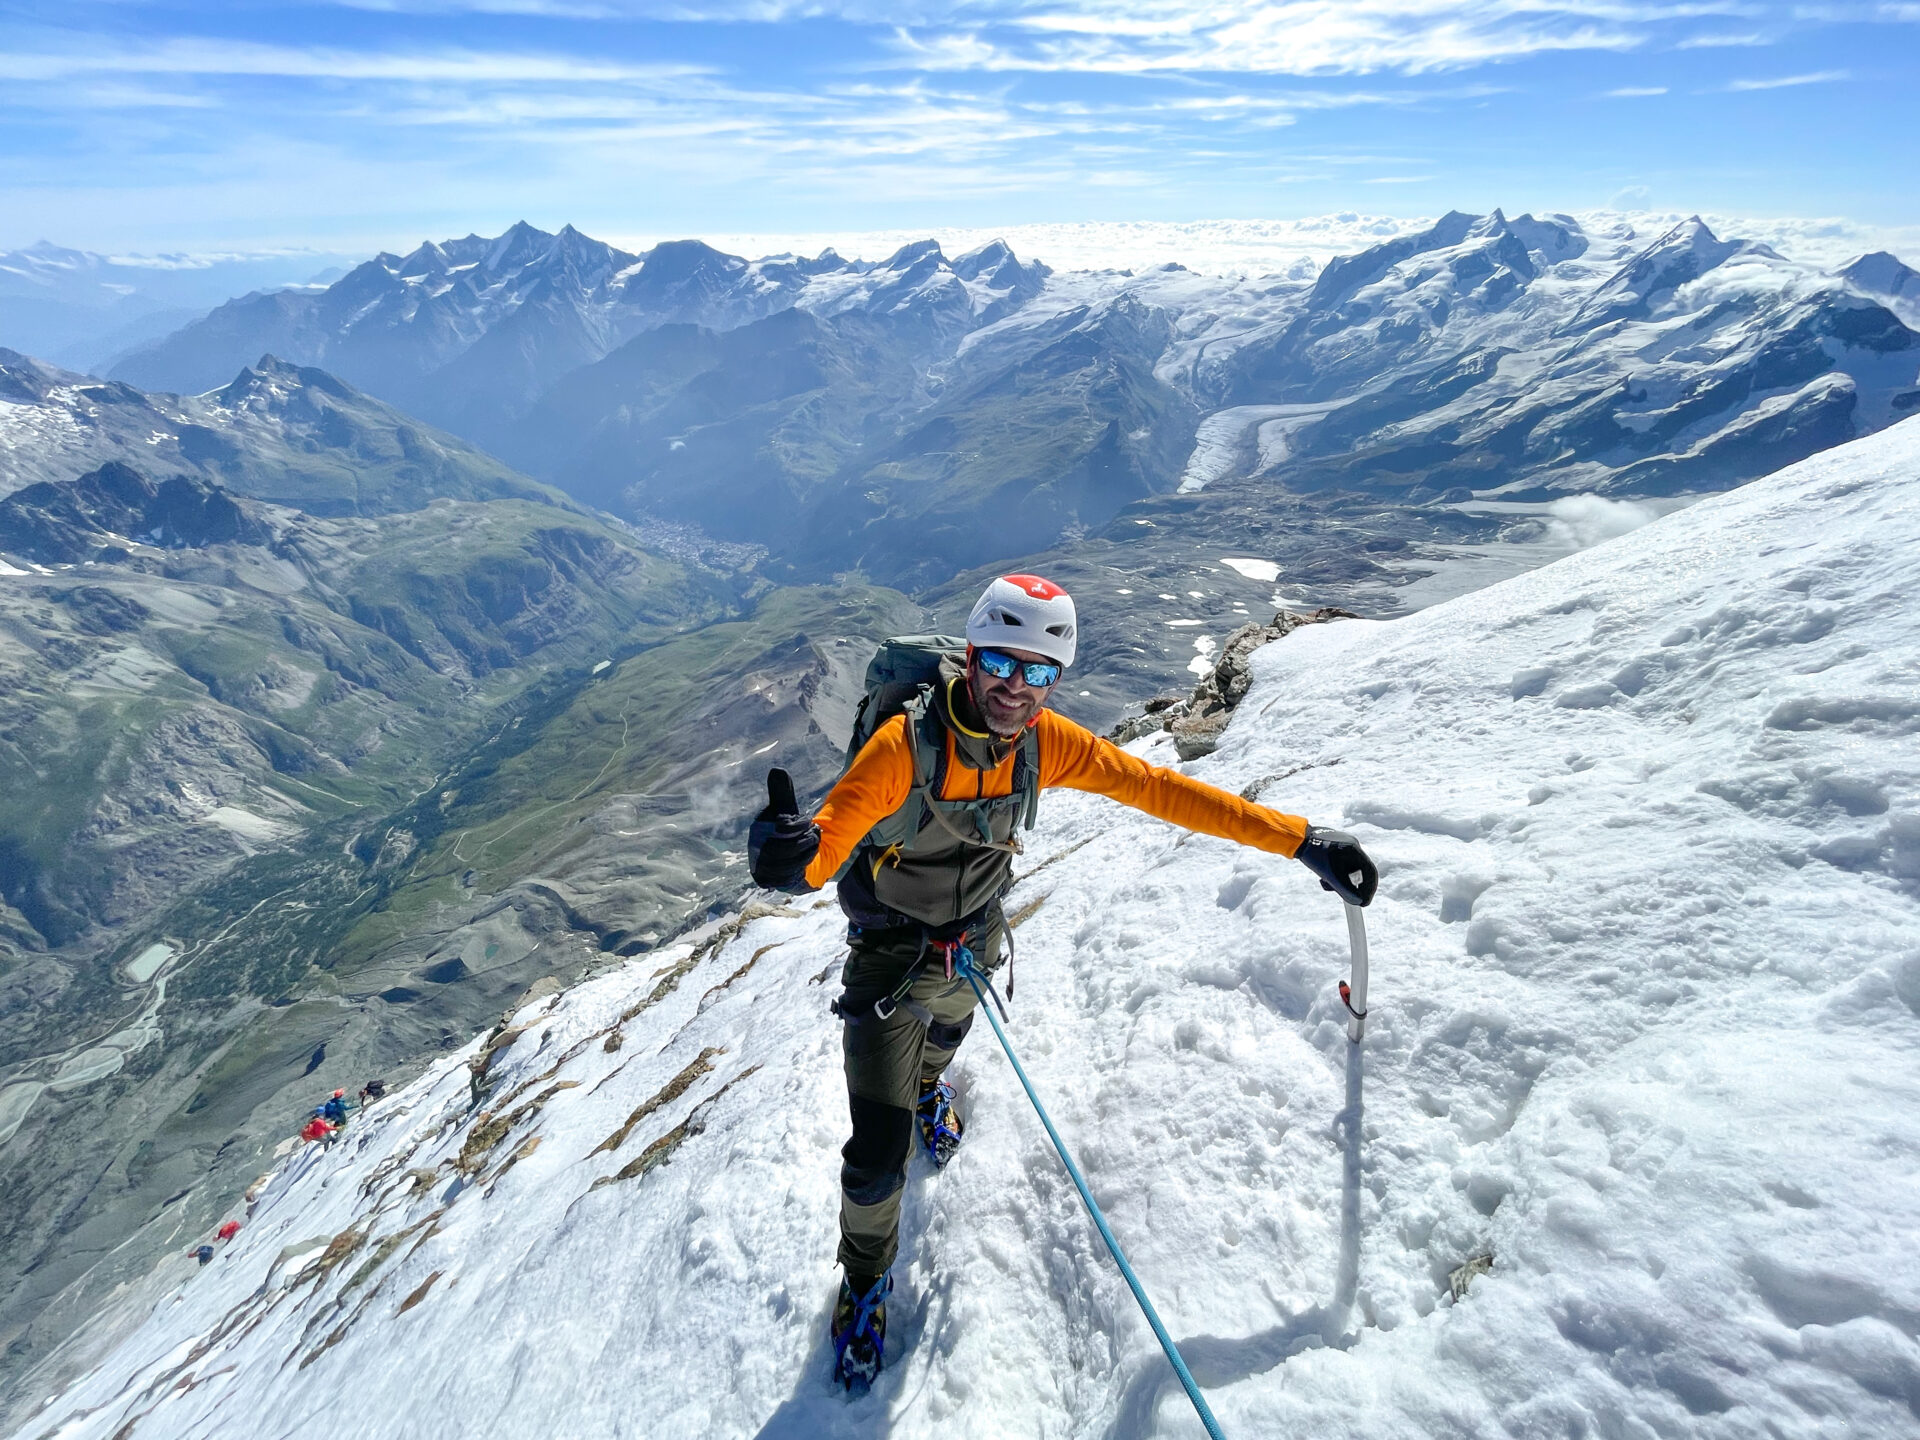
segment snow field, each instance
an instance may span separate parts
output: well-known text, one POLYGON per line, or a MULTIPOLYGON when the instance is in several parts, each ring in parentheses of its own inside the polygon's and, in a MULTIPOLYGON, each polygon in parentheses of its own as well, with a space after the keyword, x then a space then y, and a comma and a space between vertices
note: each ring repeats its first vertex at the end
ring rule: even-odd
MULTIPOLYGON (((1217 751, 1190 772, 1358 835, 1381 864, 1368 1039, 1350 1047, 1335 986, 1347 963, 1340 909, 1295 862, 1180 832, 1095 797, 1051 792, 1007 908, 1019 923, 1011 1039, 1230 1437, 1911 1435, 1920 1408, 1920 776, 1920 422, 1907 422, 1517 579, 1394 622, 1310 626, 1255 654, 1255 684, 1217 751), (1447 1272, 1483 1252, 1494 1266, 1455 1304, 1447 1272)), ((300 1151, 277 1174, 241 1236, 97 1370, 46 1406, 22 1434, 137 1435, 1022 1436, 1197 1436, 1199 1427, 983 1021, 954 1066, 968 1140, 944 1174, 915 1159, 908 1183, 886 1374, 857 1404, 830 1391, 826 1340, 845 1107, 830 1000, 843 947, 837 910, 802 896, 712 948, 657 951, 518 1015, 472 1106, 464 1051, 367 1115, 332 1152, 300 1151)))

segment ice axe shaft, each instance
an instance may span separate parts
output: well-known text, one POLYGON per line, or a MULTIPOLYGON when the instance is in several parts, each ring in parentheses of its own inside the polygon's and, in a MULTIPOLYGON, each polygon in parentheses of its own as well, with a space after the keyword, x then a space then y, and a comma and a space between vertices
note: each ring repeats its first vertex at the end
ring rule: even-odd
POLYGON ((1368 964, 1368 947, 1362 907, 1346 902, 1345 908, 1350 948, 1350 982, 1342 981, 1338 991, 1349 1014, 1348 1033, 1350 1041, 1357 1044, 1364 1036, 1367 1010, 1368 964))

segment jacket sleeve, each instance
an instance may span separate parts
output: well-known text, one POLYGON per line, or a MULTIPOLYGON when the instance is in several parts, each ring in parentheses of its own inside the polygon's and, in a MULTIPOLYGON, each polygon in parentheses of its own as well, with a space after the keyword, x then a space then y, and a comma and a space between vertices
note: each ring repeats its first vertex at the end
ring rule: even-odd
POLYGON ((1043 711, 1040 718, 1042 787, 1060 786, 1100 794, 1188 830, 1219 837, 1293 858, 1303 841, 1309 824, 1304 818, 1272 810, 1167 768, 1151 765, 1052 711, 1043 711))
POLYGON ((820 846, 805 872, 806 884, 817 889, 830 880, 873 826, 900 808, 911 794, 913 760, 906 734, 906 717, 896 715, 879 728, 829 794, 813 820, 820 833, 820 846))

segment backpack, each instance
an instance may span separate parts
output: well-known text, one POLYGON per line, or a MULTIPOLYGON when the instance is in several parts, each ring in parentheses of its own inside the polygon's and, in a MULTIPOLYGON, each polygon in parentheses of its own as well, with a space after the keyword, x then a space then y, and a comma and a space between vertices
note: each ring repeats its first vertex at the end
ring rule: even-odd
POLYGON ((967 802, 935 800, 946 759, 946 745, 929 710, 943 659, 965 662, 965 639, 936 634, 893 637, 882 641, 866 669, 864 696, 857 707, 842 774, 881 726, 895 715, 906 714, 916 783, 903 807, 874 826, 863 843, 883 849, 910 846, 929 821, 970 844, 1020 852, 1017 838, 1005 844, 993 841, 987 828, 992 811, 1017 804, 1024 829, 1033 829, 1037 812, 1040 772, 1037 733, 1029 727, 1019 739, 1011 795, 967 802), (964 813, 974 820, 974 836, 965 836, 951 818, 964 813))

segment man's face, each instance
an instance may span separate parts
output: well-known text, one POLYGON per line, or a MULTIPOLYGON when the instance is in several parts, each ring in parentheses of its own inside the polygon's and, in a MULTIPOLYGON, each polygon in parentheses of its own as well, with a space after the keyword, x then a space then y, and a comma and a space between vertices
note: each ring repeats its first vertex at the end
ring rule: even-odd
MULTIPOLYGON (((969 658, 968 675, 971 692, 991 734, 1003 739, 1015 739, 1046 703, 1052 687, 1033 688, 1027 684, 1018 665, 1006 679, 994 677, 980 668, 976 655, 969 658)), ((1000 647, 1002 651, 1021 661, 1045 661, 1046 657, 1029 652, 1000 647)))

